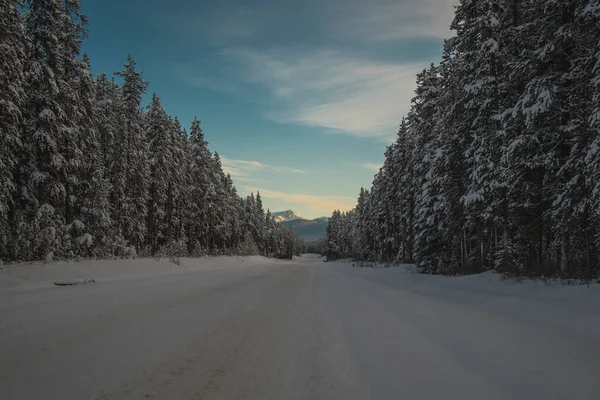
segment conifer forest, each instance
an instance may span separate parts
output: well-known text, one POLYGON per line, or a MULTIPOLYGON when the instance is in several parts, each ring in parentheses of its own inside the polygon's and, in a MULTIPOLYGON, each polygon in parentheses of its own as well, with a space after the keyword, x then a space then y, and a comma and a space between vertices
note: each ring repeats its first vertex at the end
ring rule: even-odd
POLYGON ((185 256, 229 254, 256 255, 290 258, 301 251, 302 243, 294 233, 279 226, 263 208, 260 193, 240 198, 229 175, 224 174, 218 153, 210 151, 199 121, 195 119, 188 129, 165 111, 156 93, 147 107, 142 104, 142 97, 148 86, 133 57, 128 56, 120 72, 92 76, 89 57, 80 51, 89 19, 80 12, 80 0, 0 0, 0 229, 0 259, 11 261, 69 259, 78 257, 185 256))
POLYGON ((349 212, 334 212, 323 241, 324 250, 331 258, 354 257, 360 260, 416 263, 420 271, 435 274, 461 274, 493 270, 513 276, 554 276, 588 278, 595 277, 600 265, 600 2, 596 0, 463 0, 458 2, 452 27, 455 37, 446 40, 441 61, 422 71, 417 78, 417 87, 410 112, 401 122, 396 141, 385 150, 385 164, 374 178, 371 188, 361 188, 356 208, 349 212))

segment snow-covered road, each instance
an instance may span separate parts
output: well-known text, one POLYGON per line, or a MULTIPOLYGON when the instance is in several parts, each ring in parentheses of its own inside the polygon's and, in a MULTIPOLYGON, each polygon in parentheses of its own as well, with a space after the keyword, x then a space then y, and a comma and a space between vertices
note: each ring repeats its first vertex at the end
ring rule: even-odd
POLYGON ((201 268, 157 266, 155 260, 136 260, 115 273, 102 273, 102 264, 6 268, 0 272, 0 399, 167 399, 598 399, 600 397, 600 295, 597 287, 543 287, 501 282, 494 277, 454 278, 423 277, 398 269, 359 269, 343 263, 322 263, 318 258, 307 256, 290 263, 257 258, 201 268), (94 284, 69 287, 52 286, 52 277, 67 278, 87 267, 82 276, 97 278, 94 284))

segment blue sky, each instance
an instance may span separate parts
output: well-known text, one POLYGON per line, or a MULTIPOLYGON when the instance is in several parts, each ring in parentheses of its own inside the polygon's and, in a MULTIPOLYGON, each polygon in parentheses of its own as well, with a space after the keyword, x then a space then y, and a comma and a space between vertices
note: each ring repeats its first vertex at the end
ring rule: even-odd
POLYGON ((415 85, 415 74, 440 57, 443 39, 449 37, 455 0, 308 0, 300 2, 269 0, 203 1, 185 0, 82 0, 82 10, 90 19, 89 36, 83 46, 91 59, 94 73, 119 71, 130 51, 149 84, 146 103, 155 91, 170 114, 179 118, 187 128, 195 115, 200 119, 211 149, 221 154, 225 171, 231 174, 241 195, 260 190, 265 206, 274 211, 292 209, 307 219, 331 214, 332 210, 353 208, 360 186, 369 186, 376 170, 382 164, 385 146, 393 141, 400 121, 409 108, 415 85))

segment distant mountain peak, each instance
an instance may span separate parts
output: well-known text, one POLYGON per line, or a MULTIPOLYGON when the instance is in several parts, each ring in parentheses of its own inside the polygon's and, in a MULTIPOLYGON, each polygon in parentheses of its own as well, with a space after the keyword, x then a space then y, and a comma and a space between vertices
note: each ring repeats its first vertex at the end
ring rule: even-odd
POLYGON ((325 217, 321 217, 313 219, 306 219, 299 217, 293 210, 279 211, 271 214, 275 220, 275 221, 286 227, 290 228, 300 236, 304 241, 309 242, 315 241, 319 239, 324 235, 329 218, 325 217))
POLYGON ((276 222, 282 222, 296 220, 301 218, 293 211, 291 210, 284 210, 286 211, 274 212, 272 215, 276 222))

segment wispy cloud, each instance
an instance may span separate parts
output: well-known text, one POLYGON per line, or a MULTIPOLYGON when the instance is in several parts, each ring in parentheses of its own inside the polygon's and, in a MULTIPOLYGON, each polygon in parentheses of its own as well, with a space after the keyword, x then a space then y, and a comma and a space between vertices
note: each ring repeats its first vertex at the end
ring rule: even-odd
POLYGON ((305 170, 280 166, 267 165, 258 161, 241 160, 231 159, 224 157, 220 157, 224 172, 229 174, 233 177, 237 178, 238 181, 252 182, 251 181, 257 182, 254 178, 249 177, 250 174, 257 171, 267 171, 283 173, 306 174, 305 170))
POLYGON ((361 163, 363 164, 359 164, 363 167, 374 172, 378 172, 382 166, 380 164, 374 163, 361 163))
POLYGON ((237 175, 237 176, 230 174, 235 181, 247 184, 264 184, 268 183, 266 180, 254 178, 246 176, 241 176, 237 175))
POLYGON ((234 58, 243 66, 245 78, 255 84, 265 87, 278 100, 267 116, 279 122, 292 122, 330 129, 335 132, 365 137, 393 137, 401 117, 408 111, 415 86, 415 75, 422 69, 424 65, 377 62, 350 56, 337 51, 323 50, 309 52, 281 50, 272 50, 268 52, 259 52, 247 49, 228 49, 225 53, 234 58))
POLYGON ((450 34, 449 26, 454 12, 453 6, 458 5, 458 0, 398 0, 392 1, 379 0, 371 2, 357 2, 350 6, 345 18, 337 20, 335 27, 339 34, 360 39, 380 41, 397 40, 419 37, 448 38, 450 34))
MULTIPOLYGON (((171 32, 186 40, 186 44, 194 45, 205 44, 212 46, 228 45, 245 41, 265 31, 267 25, 263 22, 271 16, 269 10, 262 6, 260 7, 222 1, 204 5, 200 2, 192 6, 175 6, 159 14, 153 14, 152 24, 167 28, 171 32)), ((169 0, 170 4, 175 0, 169 0)))
POLYGON ((427 38, 440 40, 451 35, 449 27, 457 0, 333 0, 326 2, 318 0, 306 0, 301 6, 275 1, 259 1, 251 7, 241 7, 236 3, 223 2, 217 7, 187 16, 183 21, 175 18, 172 29, 180 30, 183 25, 192 31, 189 35, 191 42, 210 43, 211 59, 219 59, 217 72, 207 72, 204 60, 197 60, 176 74, 191 85, 232 93, 247 100, 260 102, 265 117, 278 122, 299 124, 322 128, 326 131, 364 137, 373 137, 392 140, 399 122, 409 109, 415 86, 415 76, 433 59, 414 61, 414 46, 422 45, 419 39, 427 38), (390 44, 399 41, 404 45, 399 53, 390 54, 390 44), (380 60, 374 59, 373 54, 385 55, 380 60), (257 86, 269 95, 256 91, 257 86), (403 57, 402 51, 407 52, 408 57, 403 57), (286 33, 280 31, 287 26, 286 33))
POLYGON ((274 199, 283 201, 287 204, 299 205, 310 208, 316 215, 329 215, 333 211, 337 209, 344 211, 354 208, 356 201, 353 197, 326 195, 317 195, 301 193, 289 193, 265 189, 261 189, 257 187, 249 186, 244 186, 243 190, 247 193, 259 191, 262 197, 268 199, 274 199))

